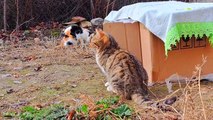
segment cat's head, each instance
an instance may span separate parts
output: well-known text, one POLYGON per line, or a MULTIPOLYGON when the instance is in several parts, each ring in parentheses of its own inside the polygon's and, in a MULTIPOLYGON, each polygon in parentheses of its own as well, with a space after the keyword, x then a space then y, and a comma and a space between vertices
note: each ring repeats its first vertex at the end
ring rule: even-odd
POLYGON ((120 47, 118 45, 117 43, 112 36, 106 33, 102 30, 100 29, 96 29, 96 32, 91 35, 90 46, 92 48, 94 48, 98 50, 103 50, 107 48, 112 48, 116 49, 120 47))
POLYGON ((76 25, 72 25, 68 27, 67 27, 62 34, 63 37, 62 42, 63 46, 76 45, 77 45, 77 40, 78 40, 77 36, 78 34, 82 34, 82 28, 76 25))

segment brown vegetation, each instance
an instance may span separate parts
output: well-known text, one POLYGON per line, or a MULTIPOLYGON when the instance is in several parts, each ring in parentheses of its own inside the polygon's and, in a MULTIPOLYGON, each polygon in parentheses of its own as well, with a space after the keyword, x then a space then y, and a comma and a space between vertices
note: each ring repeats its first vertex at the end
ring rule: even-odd
POLYGON ((161 0, 57 0, 24 0, 2 0, 0 3, 0 15, 0 29, 2 29, 4 25, 3 20, 4 10, 7 10, 5 11, 6 13, 5 18, 7 22, 7 23, 4 24, 10 29, 14 29, 17 25, 15 24, 22 24, 22 23, 31 19, 34 18, 33 20, 28 23, 26 23, 21 27, 24 29, 36 24, 40 22, 47 22, 52 21, 65 22, 69 21, 71 17, 76 16, 82 16, 90 20, 91 19, 97 17, 104 17, 112 10, 117 10, 121 8, 122 6, 130 4, 145 1, 143 2, 158 1, 163 1, 161 0), (6 3, 4 8, 3 9, 4 3, 6 3))
MULTIPOLYGON (((92 52, 86 52, 79 49, 62 49, 58 50, 54 49, 56 45, 57 41, 40 41, 42 44, 36 44, 32 41, 23 41, 25 42, 14 44, 10 44, 0 49, 0 80, 1 78, 0 87, 0 112, 0 118, 3 113, 11 112, 20 113, 20 109, 24 106, 35 106, 41 108, 38 106, 45 107, 54 104, 61 103, 70 106, 70 111, 81 105, 88 104, 90 115, 94 117, 98 114, 105 113, 105 111, 98 111, 92 108, 102 107, 94 104, 96 101, 109 96, 116 96, 107 91, 104 85, 104 78, 95 62, 92 52)), ((200 83, 200 75, 203 65, 208 62, 206 58, 203 58, 203 63, 197 65, 191 80, 185 84, 174 84, 175 92, 168 94, 165 84, 160 84, 150 87, 149 87, 155 101, 162 103, 166 99, 175 96, 178 98, 176 103, 172 105, 164 106, 160 109, 153 107, 140 107, 132 102, 130 101, 122 101, 128 104, 134 111, 133 117, 138 120, 143 119, 149 119, 153 120, 158 119, 172 120, 183 119, 190 120, 211 119, 213 116, 212 107, 213 103, 212 99, 213 95, 212 83, 200 83)), ((115 106, 111 106, 107 111, 112 116, 116 116, 109 112, 115 106)), ((70 112, 70 117, 72 117, 74 113, 70 112)))

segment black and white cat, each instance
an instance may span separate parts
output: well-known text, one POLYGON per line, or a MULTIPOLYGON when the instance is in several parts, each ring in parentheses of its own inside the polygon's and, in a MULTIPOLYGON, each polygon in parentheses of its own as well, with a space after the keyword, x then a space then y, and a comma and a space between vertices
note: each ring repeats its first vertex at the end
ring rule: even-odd
POLYGON ((65 47, 71 45, 80 45, 82 49, 83 48, 87 48, 85 47, 89 44, 90 40, 90 35, 92 34, 92 30, 85 28, 83 28, 77 25, 74 24, 66 28, 63 32, 63 38, 61 42, 61 46, 62 45, 65 47))

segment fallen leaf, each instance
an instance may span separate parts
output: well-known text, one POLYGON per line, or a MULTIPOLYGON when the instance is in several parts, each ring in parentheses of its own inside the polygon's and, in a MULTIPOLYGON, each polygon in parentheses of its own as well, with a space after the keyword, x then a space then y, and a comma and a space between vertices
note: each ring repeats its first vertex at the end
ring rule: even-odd
POLYGON ((166 116, 164 117, 170 120, 178 120, 178 116, 171 112, 168 112, 163 114, 166 116))
POLYGON ((35 60, 38 58, 34 55, 29 55, 31 56, 24 57, 24 59, 22 60, 23 62, 35 60))
POLYGON ((16 80, 12 82, 16 84, 21 84, 23 82, 16 80))
POLYGON ((17 113, 15 112, 6 112, 2 114, 4 115, 3 116, 6 118, 10 118, 10 119, 16 116, 17 113))
POLYGON ((34 71, 39 72, 37 71, 42 71, 41 68, 42 70, 42 66, 40 64, 38 67, 34 68, 34 71))
POLYGON ((0 97, 4 97, 4 94, 0 94, 0 97))
POLYGON ((29 73, 24 76, 28 77, 31 76, 35 76, 37 74, 31 73, 29 73))
POLYGON ((67 120, 72 120, 72 119, 76 113, 76 111, 75 110, 71 110, 68 114, 67 116, 67 120))
POLYGON ((1 78, 12 77, 12 74, 5 74, 1 76, 3 77, 1 78))
POLYGON ((20 74, 19 73, 15 73, 12 75, 16 78, 19 78, 20 76, 20 74))
POLYGON ((88 58, 92 58, 94 56, 88 55, 83 57, 85 58, 84 59, 88 58))
POLYGON ((24 68, 22 67, 17 67, 13 68, 13 70, 22 70, 24 68))
POLYGON ((2 67, 0 67, 0 72, 3 71, 4 71, 6 70, 2 67))
POLYGON ((6 91, 8 93, 6 94, 10 94, 16 91, 13 90, 15 89, 10 88, 12 89, 10 89, 6 91))
POLYGON ((19 103, 15 103, 11 105, 13 108, 17 108, 21 106, 25 106, 25 105, 29 104, 29 102, 25 100, 21 100, 19 101, 17 102, 19 103))
POLYGON ((78 87, 76 86, 78 85, 74 84, 70 86, 73 88, 78 87))
POLYGON ((57 85, 56 85, 52 87, 54 88, 52 89, 59 90, 61 87, 57 85))
POLYGON ((171 98, 166 99, 165 104, 170 105, 171 105, 176 102, 177 98, 176 96, 171 98))
POLYGON ((35 109, 39 110, 44 107, 40 104, 36 104, 38 105, 35 105, 35 109))
POLYGON ((34 40, 35 44, 39 45, 41 42, 42 41, 38 38, 34 38, 34 40))

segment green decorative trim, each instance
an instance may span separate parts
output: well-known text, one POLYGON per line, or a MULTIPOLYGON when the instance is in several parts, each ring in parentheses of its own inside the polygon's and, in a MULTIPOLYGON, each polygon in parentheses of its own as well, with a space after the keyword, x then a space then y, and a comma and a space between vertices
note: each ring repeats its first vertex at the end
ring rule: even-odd
POLYGON ((193 33, 194 34, 196 38, 198 35, 203 36, 205 34, 209 39, 209 41, 212 47, 213 47, 213 22, 188 22, 184 23, 178 23, 170 29, 168 33, 167 33, 165 45, 165 50, 166 56, 168 55, 168 51, 171 50, 171 45, 175 45, 177 44, 175 43, 180 41, 180 37, 183 35, 185 36, 189 35, 189 37, 192 37, 193 33))

